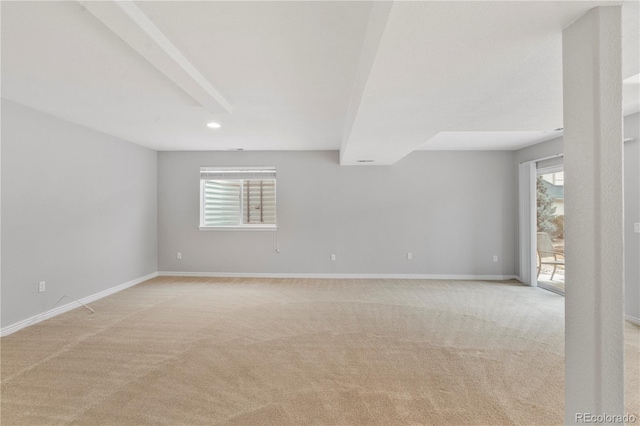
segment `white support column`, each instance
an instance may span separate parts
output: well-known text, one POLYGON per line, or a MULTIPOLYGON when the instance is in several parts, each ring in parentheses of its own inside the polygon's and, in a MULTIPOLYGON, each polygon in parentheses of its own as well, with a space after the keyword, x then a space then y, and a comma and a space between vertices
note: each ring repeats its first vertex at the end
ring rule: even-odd
POLYGON ((621 11, 618 6, 593 8, 563 32, 564 148, 565 184, 566 250, 565 349, 566 353, 565 420, 567 424, 581 424, 576 415, 582 413, 616 415, 624 415, 623 266, 622 121, 621 11))

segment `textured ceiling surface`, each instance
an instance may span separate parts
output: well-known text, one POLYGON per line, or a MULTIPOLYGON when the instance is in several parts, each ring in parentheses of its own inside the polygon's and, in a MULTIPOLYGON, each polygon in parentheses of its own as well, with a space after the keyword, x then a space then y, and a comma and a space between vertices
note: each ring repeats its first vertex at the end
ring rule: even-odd
MULTIPOLYGON (((391 164, 417 149, 515 149, 558 136, 550 130, 562 127, 561 31, 591 8, 603 4, 623 4, 623 78, 638 75, 638 2, 450 2, 274 2, 153 1, 141 2, 2 2, 2 97, 156 150, 341 150, 341 164, 357 164, 358 159, 375 160, 375 164, 391 164), (213 130, 206 127, 208 121, 220 122, 221 128, 213 130)), ((624 86, 626 114, 640 110, 638 83, 631 79, 624 86)))

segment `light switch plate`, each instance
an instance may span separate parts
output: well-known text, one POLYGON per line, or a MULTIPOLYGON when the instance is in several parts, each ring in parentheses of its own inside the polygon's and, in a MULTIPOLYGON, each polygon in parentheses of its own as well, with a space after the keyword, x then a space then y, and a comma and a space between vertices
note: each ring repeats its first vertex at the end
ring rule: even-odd
POLYGON ((634 223, 634 232, 636 233, 640 233, 640 223, 634 223))

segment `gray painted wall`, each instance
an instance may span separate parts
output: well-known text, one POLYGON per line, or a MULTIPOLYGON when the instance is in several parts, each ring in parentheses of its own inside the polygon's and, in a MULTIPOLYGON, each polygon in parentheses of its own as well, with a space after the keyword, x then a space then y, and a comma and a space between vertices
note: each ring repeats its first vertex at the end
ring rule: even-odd
POLYGON ((414 152, 393 166, 342 167, 338 165, 338 151, 309 151, 305 152, 159 152, 158 157, 158 270, 193 272, 385 274, 514 275, 516 231, 516 175, 513 168, 514 156, 513 152, 414 152), (275 231, 199 231, 199 167, 204 166, 222 166, 259 165, 277 167, 277 188, 280 255, 274 252, 275 231), (406 252, 413 253, 413 260, 406 260, 406 252), (336 262, 330 260, 331 252, 337 254, 336 262), (499 255, 499 262, 493 263, 493 254, 499 255), (176 252, 182 252, 183 259, 177 260, 176 252))
POLYGON ((624 148, 624 169, 625 215, 624 223, 625 229, 625 313, 640 320, 640 234, 634 232, 634 223, 640 223, 640 112, 624 118, 624 138, 633 138, 633 141, 626 142, 624 148))
POLYGON ((66 295, 79 299, 157 271, 157 156, 156 152, 56 118, 2 99, 2 161, 1 165, 2 227, 2 311, 1 320, 4 327, 51 309, 61 296, 66 295), (37 284, 46 280, 46 292, 39 293, 37 284))
MULTIPOLYGON (((562 152, 562 137, 514 152, 415 152, 392 167, 339 167, 338 152, 166 152, 158 153, 4 100, 2 104, 2 318, 3 327, 45 311, 62 296, 84 297, 156 271, 279 273, 507 275, 517 274, 517 177, 515 163, 562 152), (265 231, 198 231, 198 167, 218 165, 274 165, 278 167, 279 255, 274 251, 276 233, 265 231), (47 292, 37 293, 37 283, 46 280, 47 292), (337 254, 337 262, 330 261, 331 252, 337 254), (183 260, 176 259, 177 251, 183 252, 183 260), (406 260, 406 252, 413 253, 412 261, 406 260), (493 254, 499 255, 499 263, 492 262, 493 254)), ((640 236, 633 232, 633 223, 640 220, 640 113, 625 118, 625 136, 636 139, 625 144, 626 314, 640 318, 640 236)))

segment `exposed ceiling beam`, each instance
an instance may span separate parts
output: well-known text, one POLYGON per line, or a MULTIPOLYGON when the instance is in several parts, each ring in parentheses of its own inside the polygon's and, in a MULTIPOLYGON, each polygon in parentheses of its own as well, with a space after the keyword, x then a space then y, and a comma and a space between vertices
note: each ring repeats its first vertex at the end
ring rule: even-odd
POLYGON ((214 114, 232 113, 232 106, 220 93, 184 56, 141 10, 130 0, 108 1, 78 1, 86 9, 169 79, 205 108, 214 114))
MULTIPOLYGON (((391 10, 393 6, 393 2, 373 2, 368 24, 355 78, 345 122, 340 152, 340 164, 345 165, 356 164, 357 160, 353 156, 347 154, 352 129, 357 116, 366 87, 378 50, 391 10)), ((371 157, 364 160, 376 160, 371 157)))

